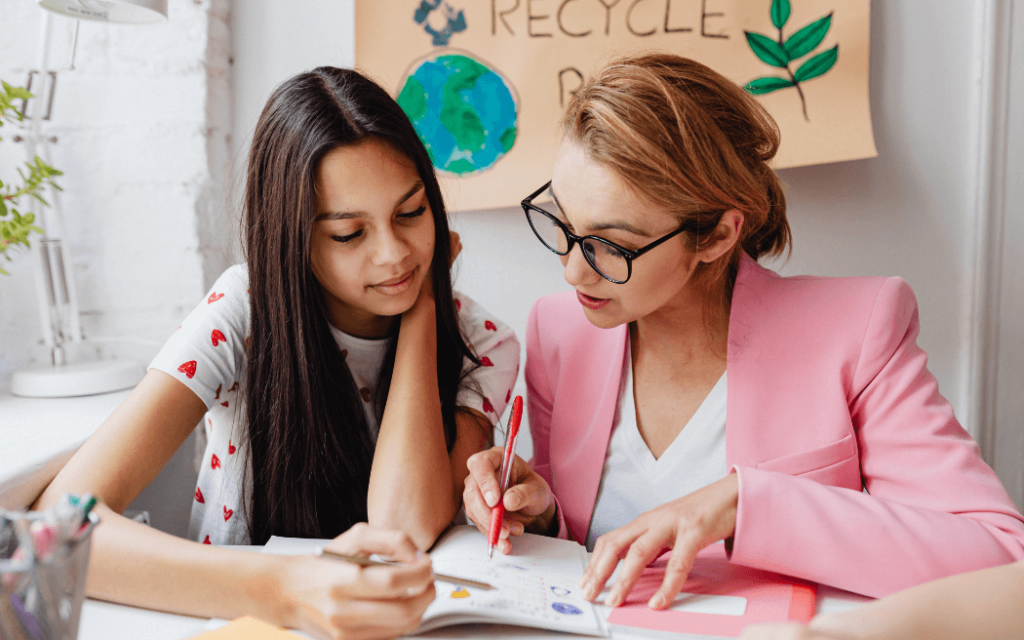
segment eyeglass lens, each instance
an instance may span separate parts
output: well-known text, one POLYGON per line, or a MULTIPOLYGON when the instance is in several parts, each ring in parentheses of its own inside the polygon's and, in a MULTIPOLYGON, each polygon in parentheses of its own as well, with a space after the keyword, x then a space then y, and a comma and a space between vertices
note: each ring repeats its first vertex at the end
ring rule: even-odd
MULTIPOLYGON (((582 247, 587 261, 602 275, 617 281, 626 281, 629 276, 629 266, 626 257, 615 248, 605 243, 588 238, 583 240, 582 247)), ((560 255, 565 255, 568 251, 569 242, 561 227, 555 220, 559 218, 557 207, 553 202, 533 203, 538 208, 543 210, 547 215, 543 215, 533 210, 528 210, 530 223, 539 239, 551 250, 560 255)))

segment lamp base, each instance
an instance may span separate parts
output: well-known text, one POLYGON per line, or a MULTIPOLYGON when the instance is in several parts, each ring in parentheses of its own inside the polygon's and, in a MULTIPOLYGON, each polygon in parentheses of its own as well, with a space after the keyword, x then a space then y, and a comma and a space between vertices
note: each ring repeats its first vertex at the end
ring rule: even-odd
POLYGON ((14 372, 10 391, 14 396, 37 398, 58 398, 94 395, 135 387, 146 373, 140 363, 124 360, 115 361, 96 361, 57 365, 39 365, 24 368, 14 372))

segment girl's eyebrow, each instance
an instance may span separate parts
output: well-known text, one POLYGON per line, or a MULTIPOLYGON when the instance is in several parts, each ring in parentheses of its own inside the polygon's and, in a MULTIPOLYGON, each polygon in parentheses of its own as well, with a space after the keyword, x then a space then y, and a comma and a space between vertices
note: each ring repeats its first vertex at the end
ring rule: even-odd
MULTIPOLYGON (((363 211, 332 211, 320 214, 316 218, 317 221, 324 220, 336 221, 337 220, 346 220, 355 218, 366 217, 367 213, 363 211)), ((421 180, 417 180, 408 191, 399 198, 394 205, 394 209, 398 209, 403 204, 419 192, 424 189, 424 184, 421 180)))
MULTIPOLYGON (((616 229, 625 231, 635 235, 648 238, 652 237, 652 234, 636 227, 624 221, 617 221, 613 222, 598 223, 589 227, 590 231, 599 231, 611 229, 616 229)), ((565 211, 558 199, 553 188, 549 186, 549 191, 558 209, 563 212, 563 217, 565 211)))

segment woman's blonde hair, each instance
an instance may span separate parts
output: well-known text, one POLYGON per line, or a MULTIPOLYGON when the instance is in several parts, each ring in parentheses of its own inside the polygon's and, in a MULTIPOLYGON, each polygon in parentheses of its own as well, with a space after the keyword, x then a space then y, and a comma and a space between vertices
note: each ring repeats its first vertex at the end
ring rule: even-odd
POLYGON ((767 164, 777 152, 780 140, 778 127, 768 112, 739 86, 701 63, 672 54, 654 53, 616 59, 590 79, 574 95, 560 123, 566 136, 585 150, 590 158, 613 169, 640 198, 665 210, 700 232, 683 234, 694 252, 709 244, 724 211, 735 208, 745 215, 738 242, 731 251, 712 263, 700 265, 694 275, 694 284, 712 295, 720 291, 724 310, 728 308, 742 250, 755 259, 765 255, 779 255, 791 248, 791 235, 785 213, 786 203, 780 180, 767 164))

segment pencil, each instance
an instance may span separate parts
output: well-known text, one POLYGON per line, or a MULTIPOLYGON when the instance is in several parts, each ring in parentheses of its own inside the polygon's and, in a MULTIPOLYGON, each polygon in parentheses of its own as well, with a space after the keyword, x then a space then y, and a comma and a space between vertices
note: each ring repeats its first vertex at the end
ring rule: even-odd
MULTIPOLYGON (((323 556, 344 561, 362 566, 394 566, 395 563, 391 563, 373 560, 362 556, 356 556, 338 553, 325 548, 320 550, 320 555, 323 556)), ((489 584, 462 578, 440 574, 435 574, 435 579, 461 586, 485 590, 495 590, 496 588, 489 584)))

